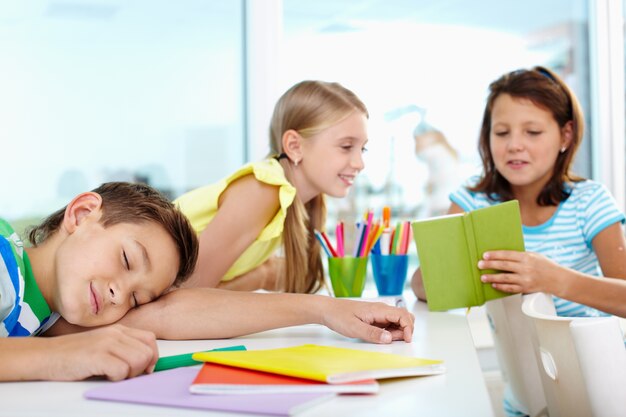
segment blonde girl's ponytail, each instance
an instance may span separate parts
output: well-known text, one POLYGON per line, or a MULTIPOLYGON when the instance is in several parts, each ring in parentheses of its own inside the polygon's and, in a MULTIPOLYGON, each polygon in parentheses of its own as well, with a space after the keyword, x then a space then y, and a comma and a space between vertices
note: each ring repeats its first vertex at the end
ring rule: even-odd
MULTIPOLYGON (((270 127, 270 155, 274 156, 283 154, 282 139, 284 133, 289 130, 296 130, 305 140, 348 117, 356 111, 368 116, 367 108, 354 93, 339 84, 319 81, 302 81, 292 87, 283 94, 275 106, 270 127)), ((305 204, 297 196, 287 211, 283 232, 283 247, 285 259, 285 267, 280 282, 283 291, 297 293, 315 293, 325 285, 324 273, 319 244, 315 237, 314 230, 324 230, 326 215, 325 197, 319 194, 305 204)), ((285 177, 292 182, 294 165, 290 162, 285 169, 285 177)))
POLYGON ((320 290, 324 285, 324 274, 319 245, 314 234, 314 230, 323 228, 326 216, 326 209, 323 195, 318 195, 305 205, 297 197, 287 211, 283 236, 283 247, 285 259, 285 269, 282 282, 284 291, 294 293, 314 293, 320 290))

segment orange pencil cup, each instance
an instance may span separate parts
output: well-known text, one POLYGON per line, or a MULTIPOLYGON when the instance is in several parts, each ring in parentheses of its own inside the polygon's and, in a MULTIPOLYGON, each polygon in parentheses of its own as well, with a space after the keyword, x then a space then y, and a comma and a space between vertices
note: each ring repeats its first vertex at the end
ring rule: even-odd
POLYGON ((368 257, 328 257, 329 267, 329 274, 333 292, 335 297, 361 297, 365 285, 368 259, 368 257))

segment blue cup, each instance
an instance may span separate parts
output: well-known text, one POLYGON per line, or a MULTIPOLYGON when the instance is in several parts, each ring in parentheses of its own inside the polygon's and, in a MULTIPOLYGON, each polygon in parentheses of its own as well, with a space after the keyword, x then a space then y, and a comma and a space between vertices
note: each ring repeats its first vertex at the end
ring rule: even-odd
POLYGON ((407 274, 408 266, 408 255, 387 255, 371 254, 373 275, 379 296, 397 295, 401 295, 403 292, 407 274))

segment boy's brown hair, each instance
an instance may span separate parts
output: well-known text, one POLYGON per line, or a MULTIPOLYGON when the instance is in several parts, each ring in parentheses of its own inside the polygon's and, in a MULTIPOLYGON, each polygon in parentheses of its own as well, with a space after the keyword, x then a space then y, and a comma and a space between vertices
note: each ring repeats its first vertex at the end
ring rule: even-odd
MULTIPOLYGON (((152 222, 161 226, 172 238, 177 248, 179 256, 179 268, 173 285, 178 286, 188 278, 193 271, 197 260, 199 243, 196 235, 187 218, 166 198, 160 192, 149 186, 144 184, 121 182, 108 182, 91 191, 100 195, 102 199, 102 214, 100 221, 104 228, 122 223, 129 223, 133 224, 152 222)), ((31 243, 35 246, 42 243, 58 230, 64 217, 66 206, 50 215, 40 224, 30 229, 28 236, 31 243)))

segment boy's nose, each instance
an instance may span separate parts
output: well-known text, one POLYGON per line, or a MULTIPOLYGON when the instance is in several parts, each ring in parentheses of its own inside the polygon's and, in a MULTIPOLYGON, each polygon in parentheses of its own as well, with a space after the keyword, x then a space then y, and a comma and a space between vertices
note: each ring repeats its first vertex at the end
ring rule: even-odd
POLYGON ((118 287, 112 284, 110 284, 109 289, 109 297, 111 304, 116 305, 120 304, 123 300, 123 291, 118 287))

